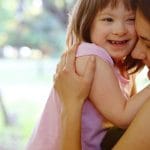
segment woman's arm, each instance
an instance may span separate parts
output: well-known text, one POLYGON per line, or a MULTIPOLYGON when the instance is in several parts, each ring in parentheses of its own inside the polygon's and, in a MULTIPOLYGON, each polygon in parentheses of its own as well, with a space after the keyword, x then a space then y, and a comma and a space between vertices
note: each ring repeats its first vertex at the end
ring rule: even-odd
POLYGON ((66 58, 65 59, 65 54, 62 58, 60 65, 58 65, 57 72, 55 76, 55 81, 54 86, 58 93, 61 99, 62 105, 63 106, 61 116, 62 131, 61 134, 61 150, 80 150, 81 148, 81 142, 80 138, 81 128, 81 116, 82 106, 84 102, 84 101, 89 94, 90 89, 94 74, 95 70, 95 61, 94 57, 90 57, 89 59, 89 63, 87 63, 86 69, 84 73, 81 75, 76 74, 75 71, 74 60, 75 62, 75 49, 77 48, 74 48, 66 54, 70 56, 66 58), (67 59, 66 66, 64 61, 66 61, 67 59))
POLYGON ((149 100, 147 101, 146 101, 137 114, 135 118, 129 126, 128 128, 117 144, 115 146, 113 149, 114 150, 149 150, 150 148, 150 141, 149 143, 150 135, 150 115, 149 117, 150 111, 150 100, 149 100))
MULTIPOLYGON (((63 150, 81 150, 81 135, 80 137, 81 129, 81 122, 82 106, 78 104, 79 105, 70 106, 70 109, 64 107, 64 108, 61 115, 61 125, 62 129, 60 135, 61 142, 60 149, 63 150)), ((78 99, 71 99, 71 101, 78 101, 78 99)))

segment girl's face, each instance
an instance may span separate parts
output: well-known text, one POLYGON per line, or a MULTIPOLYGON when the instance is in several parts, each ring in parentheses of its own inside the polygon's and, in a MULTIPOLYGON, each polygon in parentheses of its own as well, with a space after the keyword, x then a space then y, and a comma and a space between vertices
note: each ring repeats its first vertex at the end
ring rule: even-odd
POLYGON ((137 38, 135 30, 135 26, 134 22, 135 18, 135 12, 134 12, 131 10, 127 10, 122 2, 120 2, 116 8, 112 9, 110 5, 109 5, 104 9, 101 11, 99 11, 95 17, 91 27, 90 36, 91 34, 91 41, 96 44, 104 48, 110 55, 114 60, 115 61, 119 61, 121 60, 130 53, 131 50, 133 49, 136 42, 137 38))

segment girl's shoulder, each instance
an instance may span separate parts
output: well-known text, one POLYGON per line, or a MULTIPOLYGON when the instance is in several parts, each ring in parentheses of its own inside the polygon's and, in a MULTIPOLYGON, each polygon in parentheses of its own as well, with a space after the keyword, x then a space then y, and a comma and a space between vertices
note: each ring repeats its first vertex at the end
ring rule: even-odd
POLYGON ((83 42, 79 45, 76 55, 76 57, 87 56, 91 55, 95 55, 99 57, 106 62, 113 66, 114 64, 112 59, 108 53, 105 49, 101 47, 96 45, 97 44, 91 43, 83 42))

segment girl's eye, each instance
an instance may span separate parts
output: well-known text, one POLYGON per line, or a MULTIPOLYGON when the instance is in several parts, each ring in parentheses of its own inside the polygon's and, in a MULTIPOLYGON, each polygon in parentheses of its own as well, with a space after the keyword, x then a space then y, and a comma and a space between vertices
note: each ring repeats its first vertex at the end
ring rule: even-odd
POLYGON ((102 21, 111 22, 113 22, 113 19, 111 18, 105 18, 103 19, 102 20, 102 21))

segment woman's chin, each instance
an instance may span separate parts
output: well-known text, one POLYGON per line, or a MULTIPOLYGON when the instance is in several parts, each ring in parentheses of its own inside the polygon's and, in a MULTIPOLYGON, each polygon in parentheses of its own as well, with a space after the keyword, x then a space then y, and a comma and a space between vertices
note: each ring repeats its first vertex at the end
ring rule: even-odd
POLYGON ((150 70, 149 68, 147 75, 150 81, 150 70))

